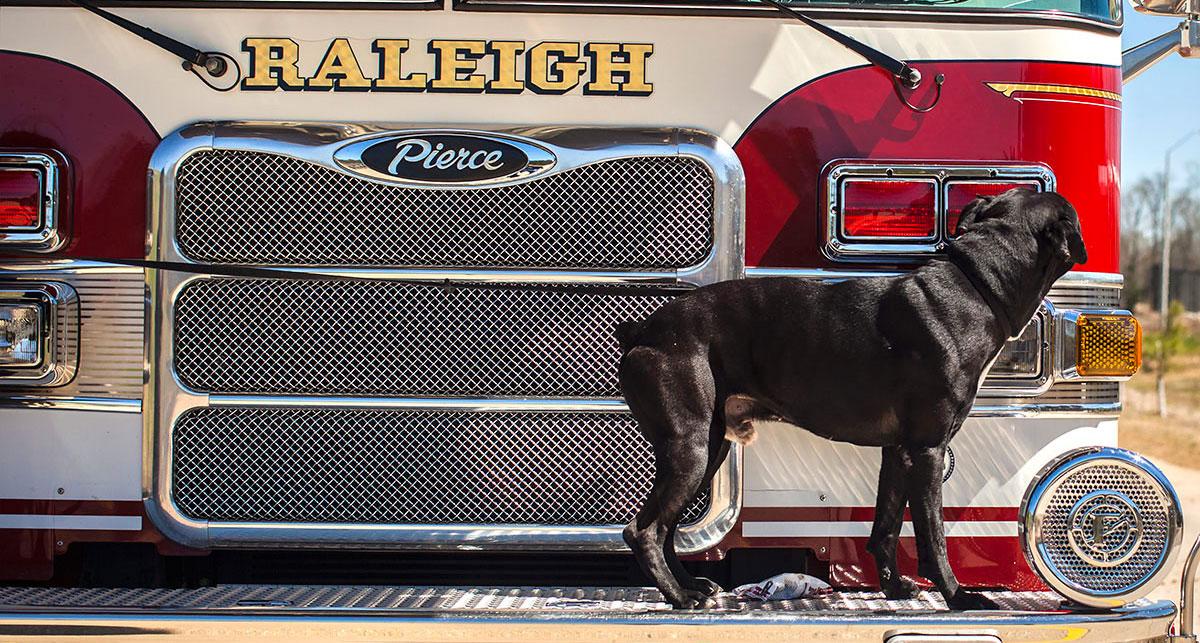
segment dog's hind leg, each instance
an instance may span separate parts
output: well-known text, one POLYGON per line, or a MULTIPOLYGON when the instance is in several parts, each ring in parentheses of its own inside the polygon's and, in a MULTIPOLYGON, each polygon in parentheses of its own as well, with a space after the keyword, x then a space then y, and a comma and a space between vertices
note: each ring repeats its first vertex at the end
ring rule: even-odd
MULTIPOLYGON (((664 555, 669 567, 682 587, 700 592, 707 596, 715 596, 723 591, 720 585, 708 578, 694 576, 684 568, 675 550, 675 536, 679 526, 675 526, 664 543, 664 555)), ((714 436, 710 436, 710 460, 698 492, 710 487, 717 471, 728 455, 731 443, 724 439, 725 423, 718 418, 714 426, 714 436)))
POLYGON ((900 575, 897 564, 897 546, 902 526, 904 509, 908 499, 906 485, 904 481, 904 457, 899 447, 883 447, 874 521, 867 548, 875 560, 881 588, 888 599, 905 599, 914 597, 917 592, 916 584, 900 575))
POLYGON ((623 536, 643 570, 655 583, 667 601, 677 608, 692 609, 710 607, 714 604, 705 593, 684 587, 676 577, 665 553, 667 539, 674 534, 681 514, 687 503, 695 496, 703 477, 704 445, 671 444, 662 449, 655 449, 656 469, 653 489, 637 516, 623 531, 623 536))
POLYGON ((655 459, 655 474, 652 489, 635 519, 624 529, 623 536, 644 572, 653 580, 668 602, 678 608, 692 609, 712 606, 715 602, 699 591, 683 587, 676 578, 665 554, 667 540, 674 532, 683 511, 695 496, 705 476, 709 455, 709 437, 715 403, 714 382, 706 362, 702 358, 664 353, 648 347, 636 347, 621 360, 620 377, 622 390, 643 434, 653 447, 655 459))
POLYGON ((934 583, 952 609, 999 609, 995 603, 981 594, 965 590, 960 587, 948 560, 943 525, 943 500, 942 490, 945 446, 904 449, 909 465, 906 477, 918 554, 918 570, 921 575, 934 583))

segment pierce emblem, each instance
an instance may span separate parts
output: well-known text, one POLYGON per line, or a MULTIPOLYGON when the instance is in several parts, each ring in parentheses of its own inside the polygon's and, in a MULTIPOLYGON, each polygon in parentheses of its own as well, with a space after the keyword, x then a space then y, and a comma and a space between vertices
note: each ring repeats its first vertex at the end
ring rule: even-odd
POLYGON ((1073 552, 1086 562, 1097 567, 1114 567, 1129 560, 1137 551, 1143 535, 1142 523, 1136 505, 1125 495, 1115 491, 1107 490, 1094 492, 1083 497, 1075 504, 1069 515, 1068 539, 1073 552))

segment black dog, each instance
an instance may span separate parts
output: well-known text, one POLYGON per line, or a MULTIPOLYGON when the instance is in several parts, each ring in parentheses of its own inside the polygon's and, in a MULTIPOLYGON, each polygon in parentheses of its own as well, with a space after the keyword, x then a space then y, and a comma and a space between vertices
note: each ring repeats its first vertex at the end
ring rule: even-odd
POLYGON ((676 608, 709 607, 720 588, 711 581, 689 575, 680 564, 672 545, 681 512, 711 479, 734 441, 749 442, 755 420, 782 420, 826 438, 883 449, 875 518, 868 546, 876 561, 883 591, 891 598, 912 597, 916 587, 897 572, 896 549, 906 503, 911 506, 921 575, 935 584, 950 606, 959 610, 996 607, 984 596, 961 589, 947 560, 942 520, 943 457, 948 443, 968 416, 983 376, 1006 342, 1032 318, 1051 285, 1075 263, 1087 261, 1076 214, 1070 203, 1056 194, 1014 190, 997 197, 976 199, 964 212, 946 260, 936 260, 905 275, 827 283, 789 278, 728 281, 697 289, 665 305, 641 323, 622 323, 616 330, 623 351, 619 372, 622 391, 657 460, 653 488, 635 520, 624 529, 624 538, 642 567, 676 608))

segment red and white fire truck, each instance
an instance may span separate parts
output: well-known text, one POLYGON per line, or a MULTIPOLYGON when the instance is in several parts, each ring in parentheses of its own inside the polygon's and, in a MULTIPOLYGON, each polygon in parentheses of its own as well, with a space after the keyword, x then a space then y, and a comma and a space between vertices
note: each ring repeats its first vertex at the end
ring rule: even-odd
MULTIPOLYGON (((1169 572, 1182 535, 1179 501, 1159 469, 1117 446, 1122 383, 1141 363, 1140 326, 1120 304, 1118 187, 1122 79, 1169 53, 1197 47, 1197 3, 1148 7, 1186 16, 1180 29, 1121 57, 1119 0, 357 0, 4 1, 0 12, 0 505, 0 632, 158 636, 392 637, 401 640, 727 636, 912 640, 1142 640, 1166 635, 1176 605, 1138 600, 1169 572), (907 603, 882 600, 864 547, 872 519, 879 453, 776 424, 761 427, 757 443, 734 451, 691 507, 675 544, 691 565, 726 585, 791 571, 822 576, 840 591, 831 597, 753 606, 727 599, 716 613, 670 611, 635 573, 619 536, 649 486, 654 462, 617 390, 615 323, 643 317, 678 293, 719 280, 779 276, 832 281, 903 272, 941 254, 967 201, 1013 188, 1060 191, 1079 211, 1089 259, 1054 286, 1042 309, 992 366, 967 424, 951 445, 944 482, 949 556, 962 584, 987 589, 1009 612, 949 613, 932 593, 907 603)), ((912 538, 904 538, 901 566, 916 576, 912 538)))

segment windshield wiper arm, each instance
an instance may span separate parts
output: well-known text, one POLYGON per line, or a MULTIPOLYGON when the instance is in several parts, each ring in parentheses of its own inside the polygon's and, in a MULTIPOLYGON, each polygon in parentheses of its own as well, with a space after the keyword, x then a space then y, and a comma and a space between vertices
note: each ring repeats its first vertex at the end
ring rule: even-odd
MULTIPOLYGON (((816 30, 842 46, 861 56, 867 61, 887 72, 907 89, 917 89, 920 84, 920 71, 901 60, 897 60, 875 48, 806 16, 780 0, 761 0, 816 30)), ((941 89, 943 77, 938 73, 937 86, 941 89)), ((909 108, 920 110, 905 101, 909 108)), ((933 106, 924 109, 928 112, 933 106)))
POLYGON ((102 9, 85 0, 69 0, 74 4, 81 7, 179 57, 185 61, 184 68, 194 73, 214 89, 225 90, 211 84, 194 70, 196 66, 203 68, 212 78, 219 78, 225 74, 231 60, 236 66, 236 61, 227 55, 219 52, 204 52, 177 40, 102 9))

